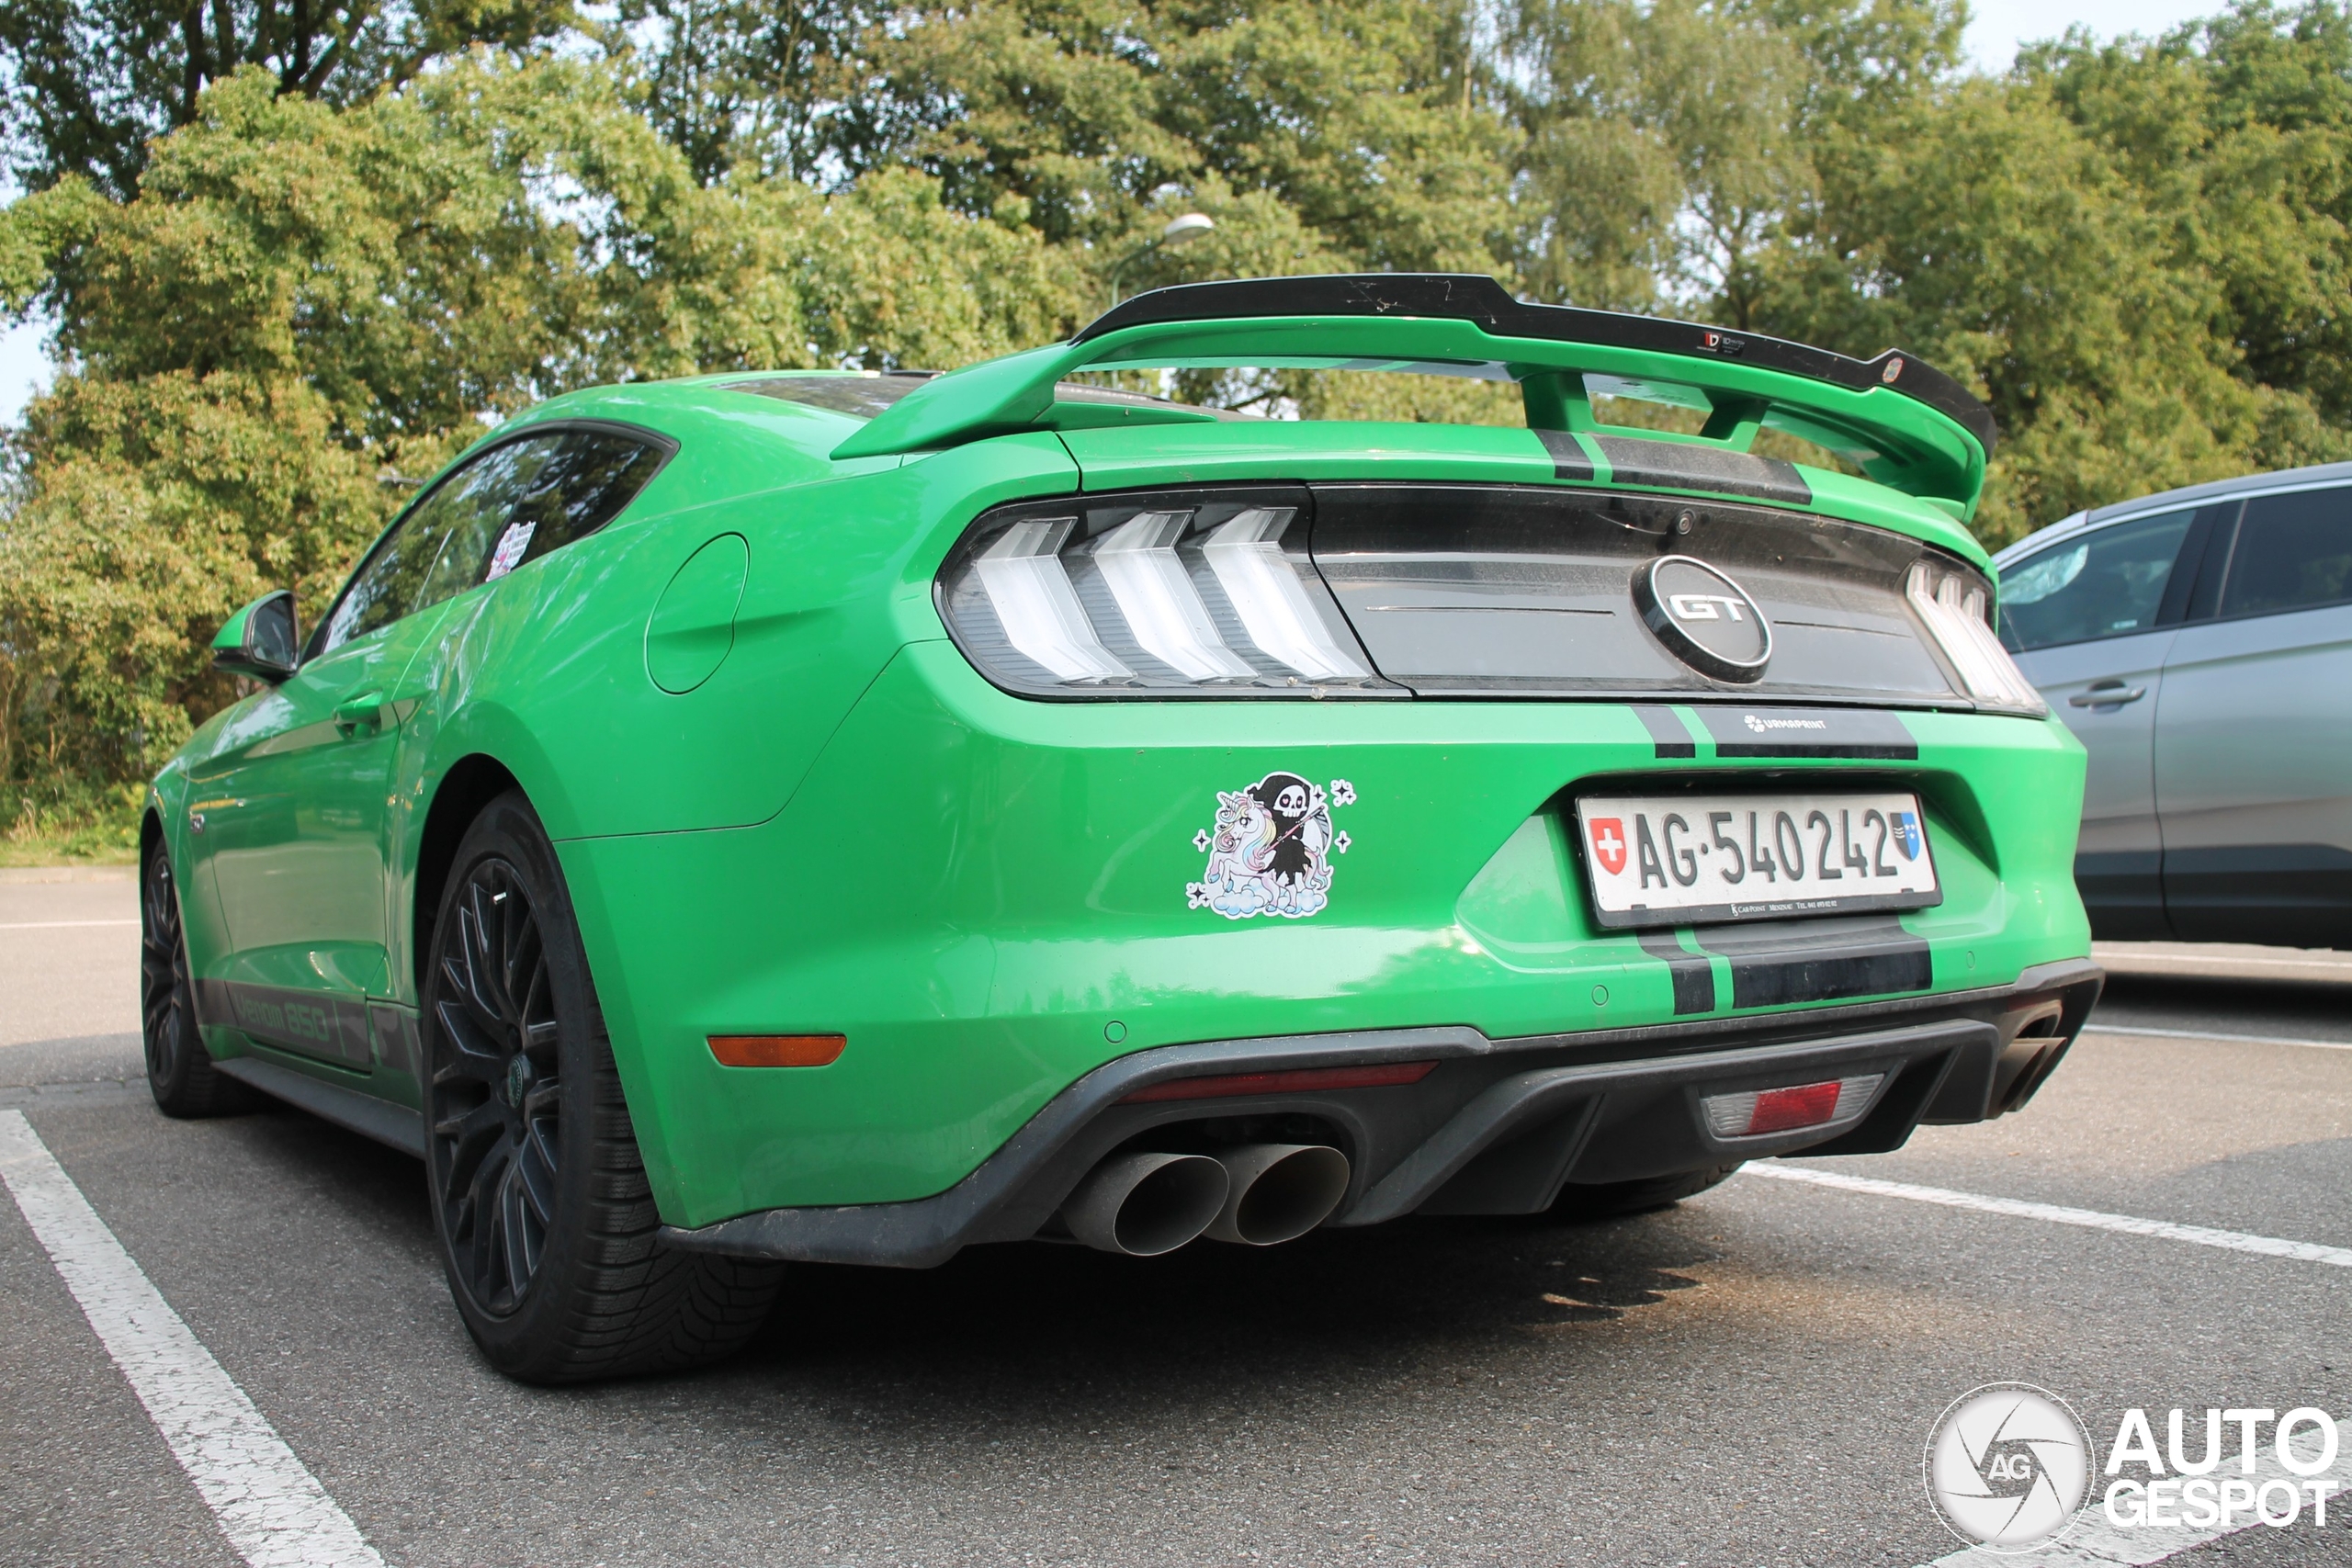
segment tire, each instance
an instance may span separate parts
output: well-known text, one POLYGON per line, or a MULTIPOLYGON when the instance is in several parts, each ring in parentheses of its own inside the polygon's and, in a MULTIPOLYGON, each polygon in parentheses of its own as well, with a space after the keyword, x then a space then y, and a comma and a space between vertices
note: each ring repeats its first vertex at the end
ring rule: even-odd
POLYGON ((1555 1218, 1577 1221, 1623 1217, 1662 1209, 1719 1185, 1740 1168, 1741 1161, 1728 1165, 1631 1181, 1582 1186, 1571 1184, 1565 1188, 1550 1212, 1555 1218))
POLYGON ((665 1248, 657 1238, 660 1224, 554 847, 522 795, 510 792, 487 806, 463 836, 424 949, 430 964, 423 985, 428 1190, 450 1289, 468 1329, 492 1366, 520 1382, 557 1383, 687 1369, 733 1353, 764 1323, 780 1284, 781 1266, 665 1248))
POLYGON ((254 1104, 251 1090, 216 1069, 198 1030, 191 971, 178 899, 167 852, 159 836, 144 850, 141 870, 141 1032, 148 1082, 156 1105, 164 1114, 179 1119, 200 1118, 247 1110, 254 1104))

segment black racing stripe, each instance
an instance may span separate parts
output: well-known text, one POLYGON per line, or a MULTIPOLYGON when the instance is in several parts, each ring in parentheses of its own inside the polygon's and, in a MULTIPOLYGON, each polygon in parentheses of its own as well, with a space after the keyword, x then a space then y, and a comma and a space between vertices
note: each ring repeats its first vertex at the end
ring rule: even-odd
POLYGON ((1637 933, 1641 949, 1668 964, 1673 984, 1676 1016, 1713 1011, 1716 1006, 1715 983, 1712 961, 1704 955, 1691 953, 1681 947, 1673 931, 1651 930, 1637 933))
POLYGON ((1735 1010, 1927 990, 1933 984, 1929 944, 1908 932, 1893 916, 1848 916, 1697 928, 1692 934, 1702 949, 1729 960, 1735 1010))
POLYGON ((296 989, 206 979, 198 985, 198 1014, 202 1022, 234 1028, 264 1043, 365 1069, 371 1065, 367 1012, 361 1001, 296 989))
POLYGON ((402 1006, 370 1001, 367 1006, 379 1065, 414 1076, 421 1076, 421 1052, 417 1014, 402 1006))
POLYGON ((1679 716, 1670 708, 1651 705, 1635 705, 1633 709, 1655 741, 1655 755, 1659 759, 1695 758, 1695 745, 1679 716))
POLYGON ((1810 503, 1814 493, 1792 464, 1725 448, 1642 438, 1599 435, 1592 440, 1611 467, 1613 483, 1687 490, 1702 490, 1795 504, 1810 503))
POLYGON ((1703 725, 1716 742, 1717 755, 1724 758, 1802 757, 1916 761, 1918 755, 1917 742, 1897 714, 1887 710, 1752 705, 1704 705, 1698 708, 1703 725))
POLYGON ((1589 480, 1595 477, 1594 467, 1583 446, 1574 434, 1560 431, 1540 430, 1535 432, 1554 461, 1556 479, 1566 480, 1589 480))

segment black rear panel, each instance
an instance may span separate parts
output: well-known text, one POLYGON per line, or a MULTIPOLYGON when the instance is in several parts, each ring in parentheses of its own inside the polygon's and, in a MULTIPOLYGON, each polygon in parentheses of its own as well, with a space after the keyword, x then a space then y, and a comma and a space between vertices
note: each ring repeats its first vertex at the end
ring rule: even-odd
POLYGON ((1930 649, 1905 599, 1905 574, 1928 548, 1888 530, 1754 505, 1521 487, 1398 484, 1316 484, 1312 558, 1380 673, 1424 696, 1643 695, 1973 706, 1930 649), (1730 575, 1771 621, 1772 652, 1761 679, 1734 690, 1677 660, 1643 624, 1632 592, 1635 570, 1664 554, 1693 557, 1730 575))

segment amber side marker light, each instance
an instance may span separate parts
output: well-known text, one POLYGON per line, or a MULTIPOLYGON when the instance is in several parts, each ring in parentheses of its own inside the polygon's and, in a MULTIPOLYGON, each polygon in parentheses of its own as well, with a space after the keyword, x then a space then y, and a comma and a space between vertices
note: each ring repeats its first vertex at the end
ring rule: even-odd
POLYGON ((722 1065, 738 1067, 806 1067, 829 1066, 842 1055, 847 1042, 842 1034, 729 1035, 708 1035, 707 1042, 714 1057, 722 1065))
POLYGON ((1121 1104, 1217 1098, 1301 1091, 1411 1085, 1427 1077, 1438 1064, 1433 1061, 1414 1062, 1200 1077, 1175 1079, 1140 1089, 1122 1098, 1121 1104))

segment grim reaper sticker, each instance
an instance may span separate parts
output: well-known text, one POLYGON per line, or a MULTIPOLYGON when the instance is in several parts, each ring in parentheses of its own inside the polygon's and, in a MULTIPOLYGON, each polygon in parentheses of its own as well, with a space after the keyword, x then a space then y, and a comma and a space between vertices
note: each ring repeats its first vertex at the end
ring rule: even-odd
POLYGON ((1244 790, 1219 793, 1215 826, 1195 834, 1193 845, 1209 856, 1204 880, 1187 885, 1188 907, 1212 908, 1232 920, 1265 914, 1300 919, 1326 908, 1333 874, 1329 856, 1350 849, 1349 835, 1334 831, 1329 809, 1353 804, 1356 791, 1346 780, 1333 780, 1327 790, 1295 773, 1275 771, 1244 790))

